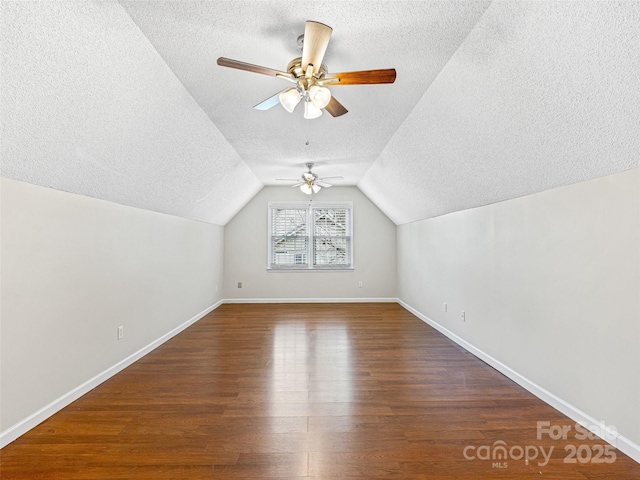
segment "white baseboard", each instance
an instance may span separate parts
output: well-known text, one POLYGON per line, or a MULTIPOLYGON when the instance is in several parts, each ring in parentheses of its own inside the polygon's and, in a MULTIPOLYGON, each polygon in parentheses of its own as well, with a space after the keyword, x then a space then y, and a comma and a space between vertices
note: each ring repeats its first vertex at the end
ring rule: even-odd
POLYGON ((60 397, 29 416, 0 433, 0 448, 4 447, 51 416, 113 376, 132 364, 206 315, 221 305, 224 301, 220 300, 211 306, 149 344, 60 397))
POLYGON ((226 304, 242 304, 265 303, 398 303, 398 298, 230 298, 223 301, 226 304))
MULTIPOLYGON (((603 423, 599 421, 515 371, 483 351, 477 348, 449 330, 401 300, 397 300, 399 304, 426 323, 446 336, 460 346, 497 370, 543 401, 581 425, 587 426, 600 427, 603 423)), ((613 432, 604 431, 600 437, 640 464, 640 446, 625 437, 613 432)), ((598 428, 596 428, 594 433, 598 434, 598 428)))
POLYGON ((640 464, 640 445, 637 444, 621 435, 617 437, 615 446, 621 451, 631 458, 640 464))

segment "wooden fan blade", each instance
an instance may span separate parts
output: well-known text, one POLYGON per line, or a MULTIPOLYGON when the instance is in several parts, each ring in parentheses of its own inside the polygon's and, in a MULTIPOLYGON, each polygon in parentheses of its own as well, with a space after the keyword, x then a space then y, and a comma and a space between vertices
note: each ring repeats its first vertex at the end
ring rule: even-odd
POLYGON ((313 64, 313 73, 317 73, 321 66, 332 32, 332 28, 319 22, 311 21, 307 21, 305 27, 301 66, 305 73, 309 64, 313 64))
POLYGON ((379 84, 387 84, 394 83, 396 78, 396 69, 378 69, 376 70, 370 70, 349 72, 335 73, 330 75, 330 78, 325 79, 323 83, 333 86, 346 85, 379 84), (332 79, 335 78, 335 83, 332 79))
POLYGON ((232 68, 270 76, 283 77, 290 78, 293 76, 291 74, 283 72, 273 69, 256 65, 227 58, 221 57, 217 59, 217 64, 221 66, 232 68))
POLYGON ((332 96, 330 102, 325 108, 326 111, 330 113, 333 117, 337 117, 345 114, 349 111, 345 107, 332 96))
POLYGON ((280 103, 279 98, 280 94, 292 89, 291 87, 277 93, 261 102, 253 107, 254 109, 261 110, 267 110, 271 108, 280 103))

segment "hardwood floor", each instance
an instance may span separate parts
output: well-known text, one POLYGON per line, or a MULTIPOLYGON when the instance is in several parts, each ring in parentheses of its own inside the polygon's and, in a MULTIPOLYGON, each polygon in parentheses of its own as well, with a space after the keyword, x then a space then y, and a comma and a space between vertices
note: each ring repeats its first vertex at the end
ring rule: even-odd
POLYGON ((537 439, 537 421, 575 428, 574 423, 395 304, 225 305, 1 450, 0 478, 4 479, 247 479, 315 479, 382 478, 409 479, 547 478, 566 479, 640 479, 640 465, 614 449, 615 461, 608 463, 587 460, 613 460, 602 439, 576 440, 571 432, 567 440, 537 439), (484 460, 501 444, 508 449, 506 459, 484 460), (548 464, 542 457, 552 450, 548 464), (529 462, 519 456, 528 451, 529 462))

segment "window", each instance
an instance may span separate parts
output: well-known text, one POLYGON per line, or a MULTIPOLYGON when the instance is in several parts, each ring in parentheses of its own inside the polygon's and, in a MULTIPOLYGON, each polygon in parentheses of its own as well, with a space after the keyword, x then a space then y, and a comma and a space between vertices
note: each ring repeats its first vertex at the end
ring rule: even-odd
POLYGON ((284 203, 269 203, 269 255, 268 268, 273 269, 352 269, 352 204, 343 202, 339 203, 325 203, 314 204, 284 203))

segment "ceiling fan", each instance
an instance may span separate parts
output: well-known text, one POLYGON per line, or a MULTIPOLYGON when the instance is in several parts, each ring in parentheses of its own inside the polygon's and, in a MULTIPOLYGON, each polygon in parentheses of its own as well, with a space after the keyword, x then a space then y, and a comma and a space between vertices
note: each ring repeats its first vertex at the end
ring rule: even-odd
POLYGON ((329 74, 326 65, 322 63, 333 28, 318 22, 308 20, 305 24, 305 32, 298 39, 298 44, 302 50, 302 56, 294 59, 288 64, 286 72, 222 57, 217 60, 218 65, 281 78, 293 83, 296 87, 289 87, 259 103, 253 107, 259 110, 267 110, 279 103, 291 114, 299 102, 304 101, 304 119, 311 119, 319 117, 322 113, 322 109, 326 109, 334 118, 349 112, 346 108, 332 96, 328 86, 376 84, 385 84, 394 83, 396 76, 396 69, 379 69, 337 73, 329 74))
POLYGON ((343 179, 343 176, 336 176, 320 178, 316 174, 311 171, 314 165, 313 163, 305 163, 308 170, 301 175, 301 181, 297 179, 275 179, 278 181, 290 181, 297 182, 290 186, 293 188, 300 187, 301 191, 309 195, 313 193, 318 193, 323 188, 328 188, 333 186, 325 181, 331 179, 343 179))

